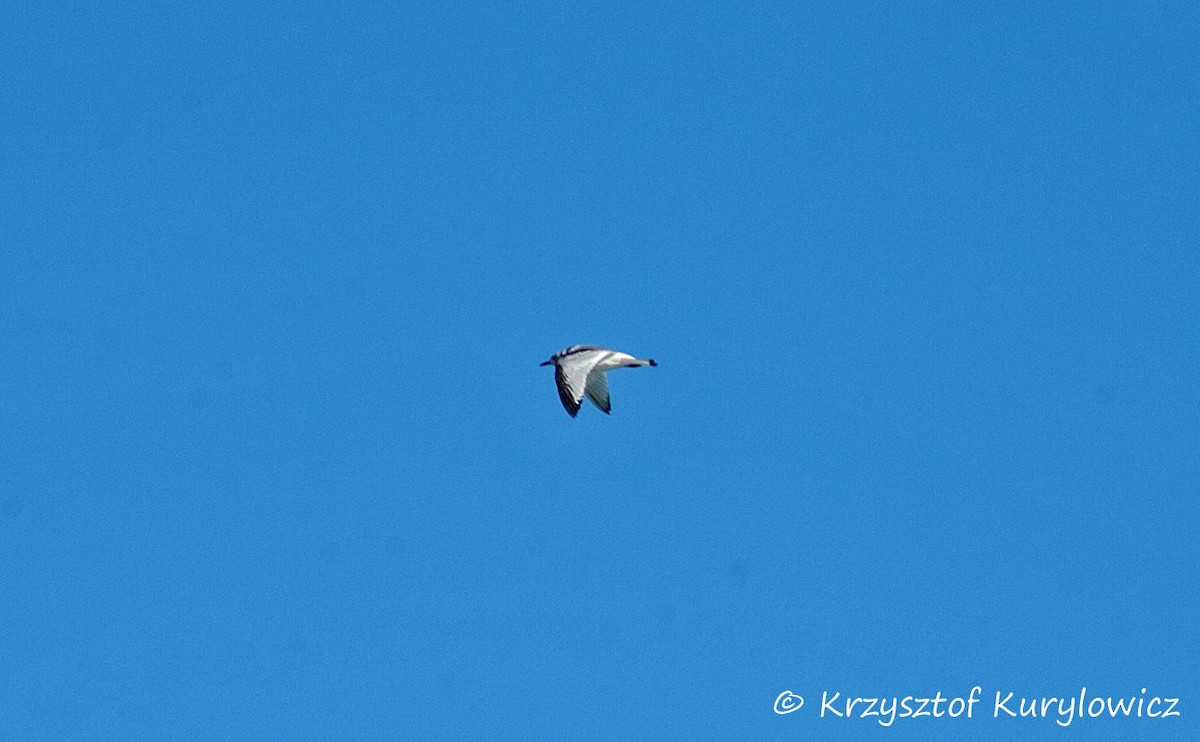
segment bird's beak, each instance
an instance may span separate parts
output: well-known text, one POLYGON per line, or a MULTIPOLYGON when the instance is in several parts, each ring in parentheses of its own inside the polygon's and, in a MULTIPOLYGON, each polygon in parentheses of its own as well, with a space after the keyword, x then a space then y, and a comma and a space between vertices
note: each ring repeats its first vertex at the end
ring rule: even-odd
POLYGON ((550 360, 540 363, 539 365, 542 366, 544 366, 551 365, 552 361, 550 360))

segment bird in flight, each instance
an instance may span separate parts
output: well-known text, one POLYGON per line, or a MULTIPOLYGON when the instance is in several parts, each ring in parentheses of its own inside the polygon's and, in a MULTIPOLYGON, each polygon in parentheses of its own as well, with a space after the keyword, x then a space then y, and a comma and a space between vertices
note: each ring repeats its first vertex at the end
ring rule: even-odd
POLYGON ((657 362, 651 359, 639 359, 627 354, 592 345, 573 345, 556 353, 540 366, 554 365, 555 369, 555 379, 560 399, 567 412, 573 417, 577 415, 585 396, 605 414, 610 414, 611 406, 606 374, 610 370, 623 367, 656 366, 657 362))

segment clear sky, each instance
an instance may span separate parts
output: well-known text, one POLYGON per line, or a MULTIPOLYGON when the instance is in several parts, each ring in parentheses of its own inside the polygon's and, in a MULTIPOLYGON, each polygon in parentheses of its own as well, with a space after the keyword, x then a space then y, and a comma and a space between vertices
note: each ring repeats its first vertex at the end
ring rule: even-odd
POLYGON ((872 3, 301 3, 21 3, 0 22, 0 335, 0 736, 13 739, 1200 739, 1200 507, 1200 7, 1195 3, 940 3, 912 9, 872 3), (612 416, 588 406, 572 421, 540 361, 571 343, 594 343, 657 359, 659 367, 612 372, 612 416), (1172 719, 992 718, 994 695, 1073 697, 1180 697, 1172 719), (973 718, 822 719, 820 697, 962 696, 981 686, 973 718), (790 716, 772 710, 785 689, 807 700, 790 716))

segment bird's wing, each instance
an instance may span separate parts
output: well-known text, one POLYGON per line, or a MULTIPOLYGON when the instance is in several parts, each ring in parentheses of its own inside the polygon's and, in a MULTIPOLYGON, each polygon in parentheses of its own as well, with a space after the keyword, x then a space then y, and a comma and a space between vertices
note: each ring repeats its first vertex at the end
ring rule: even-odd
POLYGON ((569 414, 573 417, 577 415, 585 393, 588 376, 595 365, 601 354, 588 351, 573 354, 561 359, 556 365, 555 372, 555 379, 561 402, 569 414))
POLYGON ((604 371, 594 370, 588 374, 586 381, 585 390, 587 398, 601 410, 607 414, 611 413, 611 406, 606 374, 604 371))

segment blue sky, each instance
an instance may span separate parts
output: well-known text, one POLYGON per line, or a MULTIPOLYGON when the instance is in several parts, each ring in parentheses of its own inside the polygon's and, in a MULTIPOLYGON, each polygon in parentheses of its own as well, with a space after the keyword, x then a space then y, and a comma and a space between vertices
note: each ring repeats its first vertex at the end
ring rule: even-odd
POLYGON ((134 3, 10 7, 0 28, 0 262, 0 462, 0 735, 19 739, 569 739, 1196 739, 1200 462, 1200 61, 1195 3, 889 7, 877 4, 281 4, 183 5, 134 3), (584 341, 659 359, 660 367, 612 373, 613 414, 564 414, 542 359, 584 341), (1178 696, 1182 716, 1170 719, 991 719, 993 695, 1077 697, 1178 696), (974 718, 840 719, 819 716, 821 692, 868 697, 959 696, 983 690, 974 718), (784 689, 805 696, 806 706, 784 717, 771 710, 784 689))

